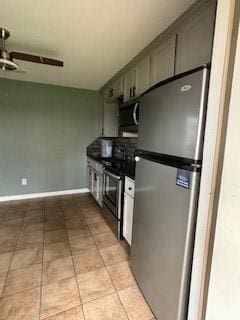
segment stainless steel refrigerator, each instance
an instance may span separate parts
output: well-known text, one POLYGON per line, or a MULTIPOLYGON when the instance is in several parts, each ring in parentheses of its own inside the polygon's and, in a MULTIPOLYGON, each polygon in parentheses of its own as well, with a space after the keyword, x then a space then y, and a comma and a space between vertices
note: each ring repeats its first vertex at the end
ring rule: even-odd
POLYGON ((188 303, 195 229, 198 201, 206 111, 209 71, 207 66, 203 66, 167 80, 156 85, 140 98, 140 110, 136 173, 136 182, 133 225, 133 234, 130 265, 141 290, 153 312, 158 320, 186 320, 188 303))

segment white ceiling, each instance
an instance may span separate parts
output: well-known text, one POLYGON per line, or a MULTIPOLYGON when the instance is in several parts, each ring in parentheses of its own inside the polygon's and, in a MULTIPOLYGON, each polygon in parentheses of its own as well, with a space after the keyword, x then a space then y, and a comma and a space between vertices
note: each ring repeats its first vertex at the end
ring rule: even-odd
POLYGON ((11 37, 7 42, 7 47, 10 51, 15 50, 64 60, 64 68, 51 67, 32 63, 19 62, 22 68, 26 70, 26 74, 8 73, 0 72, 0 77, 60 85, 81 88, 98 89, 126 64, 192 4, 196 0, 43 0, 39 1, 33 0, 0 0, 0 20, 1 26, 7 28, 11 33, 11 37))

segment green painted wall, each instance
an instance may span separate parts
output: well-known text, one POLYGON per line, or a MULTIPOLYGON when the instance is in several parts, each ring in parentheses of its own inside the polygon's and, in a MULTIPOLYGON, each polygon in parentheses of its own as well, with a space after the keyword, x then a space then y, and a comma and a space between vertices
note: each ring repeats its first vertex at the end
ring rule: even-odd
POLYGON ((0 196, 74 189, 87 187, 86 178, 86 147, 98 136, 99 107, 98 109, 98 93, 95 91, 62 87, 18 81, 0 79, 0 196), (28 186, 21 186, 21 177, 26 177, 28 181, 28 186))

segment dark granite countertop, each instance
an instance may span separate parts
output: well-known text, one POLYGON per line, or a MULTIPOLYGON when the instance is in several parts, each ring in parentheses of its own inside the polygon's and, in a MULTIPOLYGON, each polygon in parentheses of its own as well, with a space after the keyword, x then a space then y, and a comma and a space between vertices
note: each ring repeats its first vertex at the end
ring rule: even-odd
POLYGON ((135 161, 130 161, 114 158, 103 158, 95 157, 91 155, 88 154, 87 156, 100 163, 104 165, 104 167, 113 173, 122 176, 127 176, 131 178, 131 179, 135 179, 135 161))

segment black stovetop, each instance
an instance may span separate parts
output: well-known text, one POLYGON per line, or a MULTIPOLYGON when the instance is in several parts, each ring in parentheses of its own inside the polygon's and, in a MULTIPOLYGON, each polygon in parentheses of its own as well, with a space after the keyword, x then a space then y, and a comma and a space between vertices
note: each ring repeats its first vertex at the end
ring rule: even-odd
POLYGON ((89 156, 96 161, 97 161, 103 164, 105 168, 106 169, 111 172, 119 176, 127 176, 133 179, 135 178, 135 161, 129 161, 120 159, 112 158, 99 158, 88 155, 89 156))

